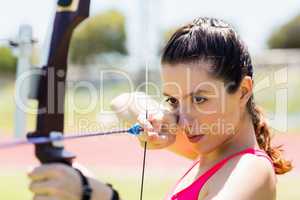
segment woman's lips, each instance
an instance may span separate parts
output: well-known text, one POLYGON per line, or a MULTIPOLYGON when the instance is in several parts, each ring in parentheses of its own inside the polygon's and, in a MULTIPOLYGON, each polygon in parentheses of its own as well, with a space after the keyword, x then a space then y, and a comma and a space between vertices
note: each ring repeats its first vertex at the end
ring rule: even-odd
POLYGON ((200 135, 194 135, 188 136, 189 141, 193 143, 199 142, 204 136, 204 134, 200 135))

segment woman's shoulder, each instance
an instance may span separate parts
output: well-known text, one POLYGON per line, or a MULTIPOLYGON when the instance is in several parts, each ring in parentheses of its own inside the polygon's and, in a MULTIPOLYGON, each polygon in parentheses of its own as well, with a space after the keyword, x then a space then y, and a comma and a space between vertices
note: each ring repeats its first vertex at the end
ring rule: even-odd
POLYGON ((265 157, 255 155, 251 154, 244 154, 243 156, 235 158, 231 160, 221 169, 215 175, 213 179, 208 186, 210 190, 214 190, 214 192, 209 192, 215 197, 212 199, 241 199, 246 200, 250 199, 263 200, 270 200, 275 199, 276 183, 276 176, 272 165, 270 161, 265 157))
POLYGON ((243 181, 251 181, 249 182, 244 182, 250 185, 248 186, 254 189, 257 188, 274 186, 275 188, 276 182, 276 175, 272 164, 269 159, 266 158, 268 157, 259 156, 251 154, 245 154, 239 159, 232 171, 232 173, 228 180, 228 181, 232 181, 233 183, 237 183, 239 180, 239 185, 243 181))

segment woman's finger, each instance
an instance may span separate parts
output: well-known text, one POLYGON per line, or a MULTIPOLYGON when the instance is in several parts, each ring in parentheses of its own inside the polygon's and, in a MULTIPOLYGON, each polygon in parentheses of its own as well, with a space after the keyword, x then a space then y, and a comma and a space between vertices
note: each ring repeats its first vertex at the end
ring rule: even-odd
POLYGON ((52 197, 45 195, 34 195, 33 200, 60 200, 58 198, 54 197, 50 196, 52 197))
POLYGON ((57 181, 53 180, 46 180, 44 181, 37 181, 31 182, 30 187, 29 185, 29 190, 35 194, 42 195, 56 196, 61 192, 59 192, 61 188, 60 187, 57 181))
POLYGON ((156 149, 163 148, 169 145, 170 144, 174 143, 174 142, 176 138, 176 136, 175 135, 160 133, 162 134, 160 134, 156 137, 158 138, 152 139, 150 136, 148 140, 149 142, 148 148, 149 146, 150 150, 151 148, 156 149))
POLYGON ((28 177, 32 180, 34 181, 38 181, 47 179, 51 178, 60 177, 64 174, 64 168, 65 166, 61 164, 46 164, 42 165, 33 169, 32 171, 28 173, 28 177))
POLYGON ((142 114, 141 113, 138 117, 138 121, 143 128, 145 132, 146 130, 146 132, 149 131, 153 131, 154 129, 154 128, 149 120, 150 119, 147 119, 146 115, 142 114))

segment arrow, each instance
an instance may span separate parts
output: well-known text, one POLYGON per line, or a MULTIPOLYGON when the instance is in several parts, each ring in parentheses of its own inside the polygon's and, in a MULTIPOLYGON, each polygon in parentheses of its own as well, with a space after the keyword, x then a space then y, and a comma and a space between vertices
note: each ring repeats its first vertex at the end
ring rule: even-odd
POLYGON ((128 133, 132 135, 137 136, 143 131, 143 128, 138 124, 134 124, 131 128, 127 129, 110 131, 104 132, 93 133, 81 134, 69 134, 65 136, 62 133, 58 132, 51 132, 49 136, 49 137, 29 135, 26 139, 17 140, 4 143, 0 143, 0 149, 3 149, 16 147, 24 145, 35 144, 43 144, 52 143, 53 146, 59 147, 63 146, 61 142, 65 140, 70 140, 82 138, 92 137, 109 135, 125 133, 128 133))

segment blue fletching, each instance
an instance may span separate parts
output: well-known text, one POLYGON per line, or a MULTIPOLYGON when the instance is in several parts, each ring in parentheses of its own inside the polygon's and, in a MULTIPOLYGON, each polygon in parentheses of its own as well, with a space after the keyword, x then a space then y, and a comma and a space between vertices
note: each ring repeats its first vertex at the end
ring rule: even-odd
POLYGON ((133 125, 128 131, 129 133, 136 136, 140 134, 140 133, 143 129, 140 124, 137 123, 133 125))

